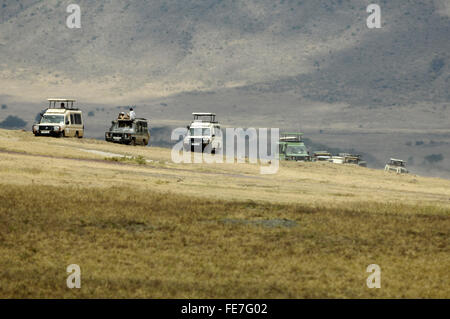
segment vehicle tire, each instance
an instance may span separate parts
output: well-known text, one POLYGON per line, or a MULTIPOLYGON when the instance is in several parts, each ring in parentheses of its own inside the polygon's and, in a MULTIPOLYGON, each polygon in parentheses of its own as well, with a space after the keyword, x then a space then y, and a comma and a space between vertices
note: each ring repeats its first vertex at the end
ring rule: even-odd
POLYGON ((135 138, 132 138, 131 143, 129 143, 133 146, 136 146, 136 142, 135 138))
POLYGON ((142 145, 145 146, 147 145, 147 142, 144 138, 143 143, 142 145))

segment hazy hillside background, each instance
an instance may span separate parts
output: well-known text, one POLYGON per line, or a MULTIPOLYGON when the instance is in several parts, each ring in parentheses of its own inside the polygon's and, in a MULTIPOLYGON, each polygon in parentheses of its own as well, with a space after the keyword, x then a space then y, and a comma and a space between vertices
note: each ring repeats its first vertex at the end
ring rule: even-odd
POLYGON ((76 1, 82 9, 81 29, 66 28, 66 6, 74 1, 42 1, 0 1, 0 103, 7 106, 0 109, 0 126, 8 116, 17 116, 26 121, 28 129, 37 113, 43 108, 47 97, 64 96, 77 98, 85 111, 88 136, 100 137, 118 111, 117 106, 137 105, 138 114, 150 118, 156 143, 167 143, 169 126, 186 126, 192 111, 215 111, 224 125, 232 127, 277 127, 304 131, 314 144, 366 153, 372 167, 381 167, 390 156, 400 157, 410 161, 414 172, 450 178, 450 71, 450 0, 409 1, 297 0, 221 1, 217 0, 175 1, 76 1), (368 29, 366 8, 369 3, 378 3, 382 10, 382 29, 368 29))

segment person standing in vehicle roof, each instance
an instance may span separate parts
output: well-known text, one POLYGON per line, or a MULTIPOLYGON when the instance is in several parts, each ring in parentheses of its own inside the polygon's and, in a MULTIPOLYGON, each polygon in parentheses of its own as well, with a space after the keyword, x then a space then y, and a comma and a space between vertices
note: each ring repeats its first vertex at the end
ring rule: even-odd
POLYGON ((136 117, 136 115, 133 109, 134 108, 130 108, 129 116, 131 120, 134 120, 136 117))

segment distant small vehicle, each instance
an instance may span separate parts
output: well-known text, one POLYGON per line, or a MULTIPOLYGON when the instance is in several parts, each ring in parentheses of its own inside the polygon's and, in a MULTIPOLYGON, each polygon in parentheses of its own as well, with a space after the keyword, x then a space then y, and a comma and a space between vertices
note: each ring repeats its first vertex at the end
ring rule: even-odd
POLYGON ((73 107, 75 100, 71 99, 60 99, 50 98, 48 108, 42 113, 39 122, 33 125, 32 130, 35 136, 44 136, 67 137, 75 137, 82 138, 84 135, 84 127, 82 111, 73 107))
POLYGON ((148 145, 150 139, 150 135, 148 127, 148 121, 144 118, 137 118, 132 120, 128 117, 124 118, 119 118, 113 121, 111 127, 105 134, 105 141, 110 142, 131 145, 141 145, 145 146, 148 145))
POLYGON ((188 132, 183 141, 184 147, 187 150, 204 152, 204 150, 213 154, 223 148, 223 139, 220 125, 216 119, 216 114, 212 113, 200 113, 196 112, 192 114, 194 119, 188 127, 187 125, 188 132))
POLYGON ((391 158, 389 162, 387 163, 385 167, 385 171, 394 171, 399 174, 404 173, 409 173, 407 169, 406 168, 406 162, 402 160, 398 159, 391 158))
POLYGON ((352 164, 357 165, 363 167, 367 167, 367 163, 366 162, 362 160, 362 156, 357 154, 344 153, 340 153, 336 156, 332 156, 332 157, 329 161, 334 163, 343 164, 352 164))
POLYGON ((330 161, 332 158, 332 154, 327 151, 317 151, 313 153, 313 161, 330 161))
POLYGON ((281 160, 294 161, 310 161, 311 157, 303 141, 302 136, 303 138, 303 133, 290 133, 281 133, 279 140, 279 155, 281 160))

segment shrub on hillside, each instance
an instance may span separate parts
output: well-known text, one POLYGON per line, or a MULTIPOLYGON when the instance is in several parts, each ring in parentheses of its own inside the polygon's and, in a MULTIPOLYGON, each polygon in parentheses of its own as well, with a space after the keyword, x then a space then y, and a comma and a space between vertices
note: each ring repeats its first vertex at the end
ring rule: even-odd
POLYGON ((436 162, 441 162, 443 159, 444 158, 442 154, 433 154, 429 155, 424 157, 426 158, 424 158, 428 163, 433 164, 438 163, 436 162))
POLYGON ((0 127, 3 128, 11 129, 12 128, 23 128, 27 123, 27 122, 16 116, 9 115, 6 119, 1 122, 0 123, 0 127))
POLYGON ((443 58, 435 57, 432 61, 430 65, 430 71, 435 73, 439 73, 443 68, 445 65, 445 61, 443 58))

